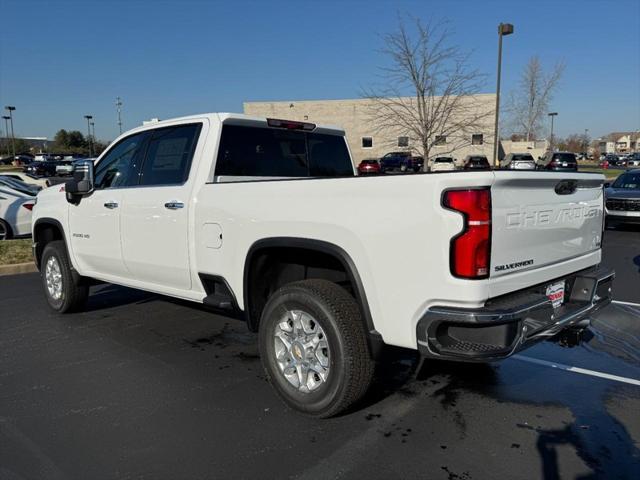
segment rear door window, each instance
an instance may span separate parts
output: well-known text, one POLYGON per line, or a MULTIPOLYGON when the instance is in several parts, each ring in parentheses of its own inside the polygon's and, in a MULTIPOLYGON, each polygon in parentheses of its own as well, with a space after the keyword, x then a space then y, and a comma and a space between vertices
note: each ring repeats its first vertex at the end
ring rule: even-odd
POLYGON ((187 180, 197 141, 202 124, 198 123, 157 129, 153 131, 146 153, 141 175, 140 185, 181 185, 187 180))
POLYGON ((315 177, 354 176, 353 167, 343 136, 317 133, 236 125, 223 125, 215 172, 215 176, 282 177, 315 177))

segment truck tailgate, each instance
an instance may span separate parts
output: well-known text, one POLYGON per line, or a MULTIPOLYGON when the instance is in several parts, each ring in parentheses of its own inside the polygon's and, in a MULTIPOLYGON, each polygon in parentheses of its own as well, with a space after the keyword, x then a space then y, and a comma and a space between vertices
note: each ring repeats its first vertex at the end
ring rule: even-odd
POLYGON ((491 277, 498 277, 521 271, 534 269, 582 256, 600 248, 603 223, 603 176, 594 174, 558 172, 532 172, 520 173, 495 171, 495 183, 491 187, 492 213, 491 277))

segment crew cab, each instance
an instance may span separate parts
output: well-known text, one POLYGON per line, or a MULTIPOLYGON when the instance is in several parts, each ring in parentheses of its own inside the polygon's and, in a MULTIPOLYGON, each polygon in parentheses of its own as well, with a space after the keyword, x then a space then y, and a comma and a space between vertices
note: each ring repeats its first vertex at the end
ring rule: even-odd
POLYGON ((215 311, 245 320, 249 329, 258 333, 262 363, 275 389, 289 406, 318 418, 336 415, 355 403, 368 389, 381 348, 386 344, 413 349, 428 358, 480 362, 501 360, 584 319, 610 301, 613 272, 600 268, 603 221, 603 175, 592 173, 493 171, 459 171, 388 176, 357 176, 342 129, 335 127, 225 113, 198 115, 144 125, 119 136, 96 161, 76 164, 72 180, 39 192, 33 214, 33 248, 48 305, 59 314, 83 309, 94 280, 124 285, 203 304, 215 311), (389 245, 404 245, 389 254, 389 245))

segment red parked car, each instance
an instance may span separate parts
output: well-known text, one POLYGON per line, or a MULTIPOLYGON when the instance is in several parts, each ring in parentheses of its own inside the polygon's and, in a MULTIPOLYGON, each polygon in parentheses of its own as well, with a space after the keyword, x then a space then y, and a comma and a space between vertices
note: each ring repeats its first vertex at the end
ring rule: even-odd
POLYGON ((357 168, 359 175, 372 174, 380 174, 381 170, 378 160, 372 159, 366 159, 361 161, 357 168))

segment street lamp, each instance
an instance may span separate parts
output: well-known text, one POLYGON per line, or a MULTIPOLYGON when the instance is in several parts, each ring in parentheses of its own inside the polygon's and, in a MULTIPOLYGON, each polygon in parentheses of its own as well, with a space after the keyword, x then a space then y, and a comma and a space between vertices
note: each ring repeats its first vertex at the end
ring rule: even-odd
POLYGON ((554 140, 553 135, 554 121, 554 117, 558 115, 558 113, 556 112, 551 112, 547 114, 551 119, 550 141, 550 145, 549 149, 552 153, 553 151, 553 144, 554 140))
POLYGON ((115 104, 117 108, 118 120, 119 133, 122 134, 122 129, 121 112, 121 108, 123 104, 119 95, 116 99, 116 104, 115 104))
MULTIPOLYGON (((7 141, 9 138, 9 123, 10 117, 8 116, 2 116, 2 117, 5 121, 5 127, 7 141)), ((9 155, 11 154, 10 145, 8 141, 7 142, 7 155, 9 155)))
POLYGON ((16 154, 15 149, 15 137, 13 123, 12 112, 16 110, 16 106, 5 106, 5 108, 9 113, 9 117, 11 128, 12 150, 13 155, 14 159, 16 154))
POLYGON ((90 153, 90 157, 93 157, 93 142, 91 136, 91 121, 93 117, 90 115, 85 115, 84 118, 87 119, 88 137, 89 141, 90 153))
POLYGON ((584 144, 583 153, 586 155, 584 156, 588 156, 588 133, 589 129, 585 129, 584 132, 584 144))
POLYGON ((499 118, 500 96, 501 69, 502 57, 502 37, 514 33, 514 25, 506 23, 500 23, 498 27, 499 40, 498 49, 497 79, 496 96, 494 139, 494 144, 493 161, 495 166, 498 167, 498 147, 499 139, 498 132, 499 118))

